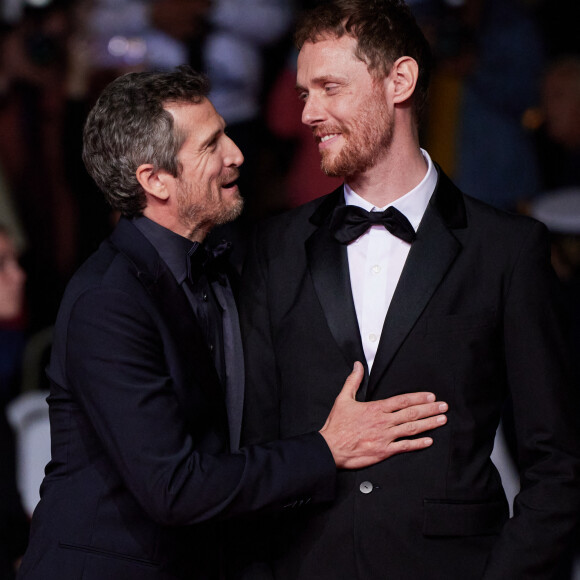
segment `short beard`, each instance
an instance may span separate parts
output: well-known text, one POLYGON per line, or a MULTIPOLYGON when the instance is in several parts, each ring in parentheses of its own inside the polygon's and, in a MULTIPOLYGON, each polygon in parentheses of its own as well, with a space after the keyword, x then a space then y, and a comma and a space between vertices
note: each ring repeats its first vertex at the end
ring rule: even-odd
POLYGON ((215 226, 223 225, 232 221, 238 218, 241 214, 243 210, 244 204, 244 199, 239 195, 233 202, 231 206, 227 207, 220 207, 220 211, 215 214, 213 222, 215 226))
POLYGON ((344 178, 353 176, 364 172, 375 165, 380 157, 390 148, 393 137, 393 126, 387 110, 377 96, 371 95, 364 107, 352 121, 350 131, 341 130, 346 142, 336 157, 322 154, 321 163, 321 169, 327 176, 344 178))
POLYGON ((231 205, 225 205, 218 202, 218 200, 205 198, 192 203, 193 194, 190 187, 182 183, 181 189, 178 193, 178 214, 180 222, 189 228, 193 224, 198 228, 210 230, 217 226, 226 224, 236 219, 241 215, 244 205, 244 199, 238 194, 237 198, 231 200, 231 205))

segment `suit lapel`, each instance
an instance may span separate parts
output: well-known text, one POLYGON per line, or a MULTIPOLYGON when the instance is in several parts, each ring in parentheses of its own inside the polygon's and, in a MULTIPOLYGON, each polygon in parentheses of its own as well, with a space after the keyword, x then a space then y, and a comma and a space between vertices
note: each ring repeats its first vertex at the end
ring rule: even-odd
POLYGON ((413 243, 399 281, 385 320, 378 349, 369 382, 368 394, 371 396, 403 342, 419 318, 461 249, 461 245, 453 234, 452 229, 466 227, 466 218, 462 195, 438 167, 439 174, 438 185, 419 227, 416 239, 413 243))
POLYGON ((242 348, 242 340, 237 309, 231 287, 222 286, 219 282, 212 283, 216 298, 223 312, 223 333, 226 376, 226 391, 225 395, 230 435, 230 451, 239 449, 243 413, 244 391, 244 362, 242 348))
POLYGON ((191 311, 191 307, 184 293, 173 276, 152 245, 131 222, 122 218, 111 236, 111 241, 135 266, 137 277, 150 295, 175 341, 180 361, 190 361, 193 355, 198 362, 196 372, 201 388, 205 390, 211 401, 218 393, 222 392, 214 386, 221 383, 202 333, 191 311))
MULTIPOLYGON (((310 220, 318 227, 306 241, 306 250, 308 265, 316 293, 325 316, 329 328, 348 366, 351 367, 356 360, 363 362, 366 366, 351 289, 346 247, 335 240, 328 229, 329 218, 333 208, 344 201, 341 187, 326 198, 310 220)), ((359 395, 363 397, 367 379, 359 390, 359 395)))

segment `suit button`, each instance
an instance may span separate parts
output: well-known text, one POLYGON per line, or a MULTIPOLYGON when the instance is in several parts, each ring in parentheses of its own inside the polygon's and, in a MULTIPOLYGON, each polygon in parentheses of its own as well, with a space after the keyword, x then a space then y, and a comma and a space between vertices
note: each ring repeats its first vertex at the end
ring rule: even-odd
POLYGON ((373 485, 370 481, 365 481, 360 484, 359 488, 361 493, 366 494, 370 494, 373 490, 373 485))

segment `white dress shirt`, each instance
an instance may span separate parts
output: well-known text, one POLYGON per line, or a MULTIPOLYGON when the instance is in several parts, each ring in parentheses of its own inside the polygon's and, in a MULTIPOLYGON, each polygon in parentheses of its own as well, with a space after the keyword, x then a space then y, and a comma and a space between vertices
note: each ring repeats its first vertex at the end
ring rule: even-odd
MULTIPOLYGON (((411 245, 388 232, 383 225, 374 225, 364 234, 348 245, 347 249, 352 293, 364 352, 370 373, 375 358, 385 318, 410 249, 411 245)), ((425 177, 415 188, 389 205, 394 207, 403 213, 417 232, 420 223, 437 183, 437 172, 427 152, 421 151, 428 165, 425 177)), ((365 200, 345 184, 344 189, 345 201, 347 205, 356 205, 368 211, 382 211, 388 207, 378 208, 365 200)))

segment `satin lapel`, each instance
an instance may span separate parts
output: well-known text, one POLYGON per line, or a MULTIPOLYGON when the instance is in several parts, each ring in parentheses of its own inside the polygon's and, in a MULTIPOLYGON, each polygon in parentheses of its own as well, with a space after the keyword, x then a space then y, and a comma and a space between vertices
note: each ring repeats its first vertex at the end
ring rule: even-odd
POLYGON ((224 353, 226 360, 226 406, 228 414, 228 420, 230 435, 230 450, 237 450, 239 447, 242 423, 244 396, 244 362, 242 348, 242 341, 237 309, 231 288, 223 286, 218 282, 214 282, 212 286, 217 300, 223 311, 223 325, 224 353))
POLYGON ((377 353, 370 376, 368 393, 370 397, 405 339, 419 318, 461 249, 461 245, 451 231, 450 226, 465 227, 465 216, 460 212, 463 205, 461 194, 440 171, 439 185, 433 200, 428 206, 407 259, 385 320, 377 353))
MULTIPOLYGON (((366 366, 352 294, 346 247, 335 240, 328 229, 328 220, 321 220, 319 227, 306 241, 306 250, 309 269, 317 295, 331 333, 340 349, 348 366, 351 367, 356 360, 361 361, 366 366)), ((359 390, 359 395, 363 397, 367 381, 365 377, 365 381, 359 390)), ((327 205, 334 207, 335 203, 327 205)))

